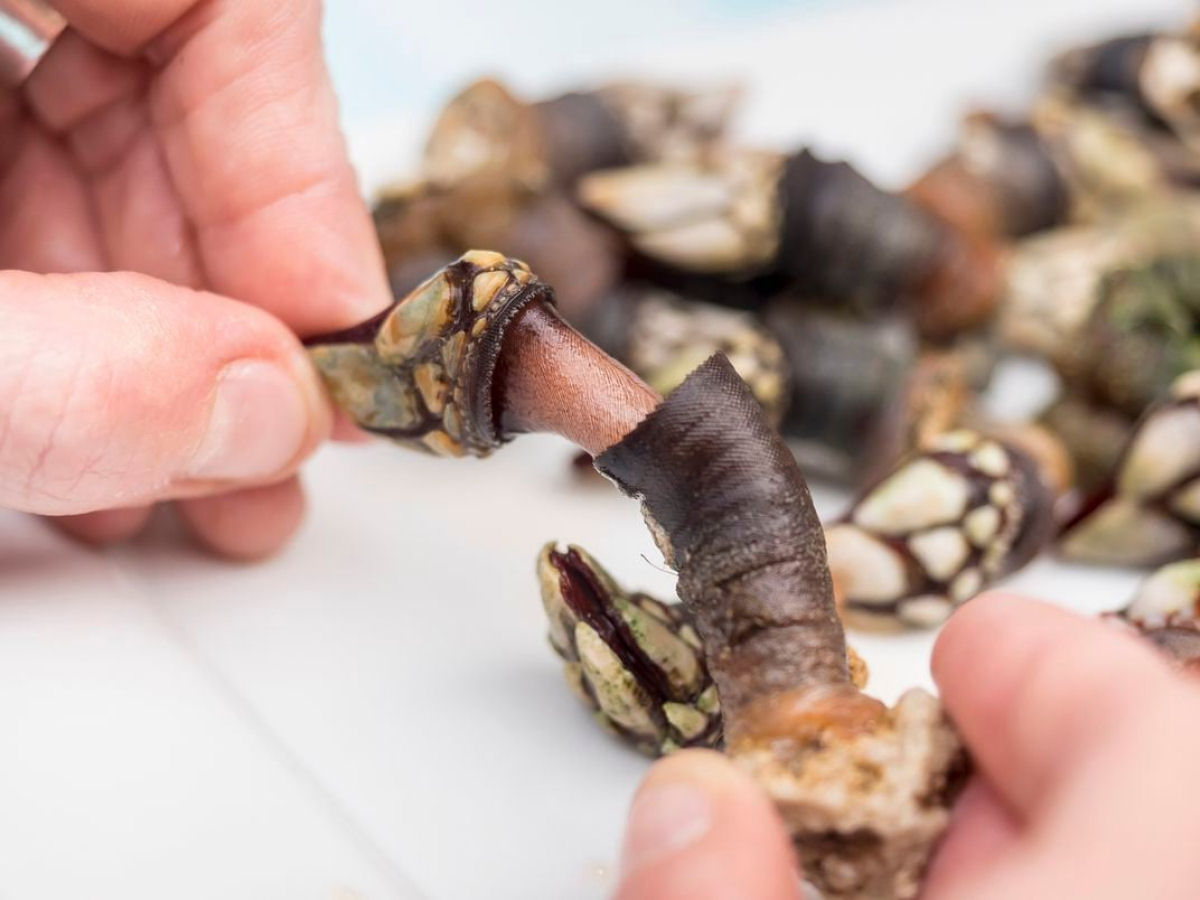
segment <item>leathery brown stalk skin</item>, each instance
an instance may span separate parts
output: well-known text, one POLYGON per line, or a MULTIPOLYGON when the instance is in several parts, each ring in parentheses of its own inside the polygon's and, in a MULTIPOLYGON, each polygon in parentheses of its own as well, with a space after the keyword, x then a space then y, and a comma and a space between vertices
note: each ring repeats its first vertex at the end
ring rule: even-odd
MULTIPOLYGON (((717 691, 704 661, 704 648, 688 613, 680 603, 664 603, 642 592, 626 592, 596 560, 579 547, 569 546, 564 553, 552 543, 541 548, 536 565, 544 609, 549 622, 549 642, 563 662, 564 679, 602 728, 649 756, 660 756, 684 747, 717 747, 723 743, 723 724, 717 691)), ((864 661, 848 647, 848 663, 854 685, 865 688, 868 675, 864 661)))
POLYGON ((1195 370, 1175 380, 1168 399, 1149 411, 1138 425, 1108 485, 1091 498, 1064 531, 1060 545, 1062 555, 1072 560, 1126 566, 1154 566, 1200 553, 1200 370, 1195 370))
POLYGON ((1169 564, 1159 569, 1144 581, 1131 601, 1122 611, 1104 617, 1113 622, 1131 628, 1158 648, 1168 659, 1185 671, 1200 674, 1200 557, 1169 564))
POLYGON ((761 408, 727 362, 715 357, 701 366, 630 433, 595 459, 597 468, 640 502, 652 532, 679 575, 678 592, 706 650, 706 661, 721 698, 728 754, 765 787, 787 822, 809 878, 829 897, 914 897, 931 849, 944 828, 963 764, 961 745, 933 696, 910 690, 892 709, 860 692, 851 681, 845 639, 835 606, 822 532, 805 483, 785 445, 765 421, 761 408))
POLYGON ((1055 495, 1034 458, 1013 444, 964 429, 943 434, 903 462, 862 495, 843 518, 826 530, 829 560, 843 614, 849 624, 882 631, 904 627, 933 627, 944 621, 957 606, 977 595, 989 584, 1027 563, 1052 538, 1055 495))

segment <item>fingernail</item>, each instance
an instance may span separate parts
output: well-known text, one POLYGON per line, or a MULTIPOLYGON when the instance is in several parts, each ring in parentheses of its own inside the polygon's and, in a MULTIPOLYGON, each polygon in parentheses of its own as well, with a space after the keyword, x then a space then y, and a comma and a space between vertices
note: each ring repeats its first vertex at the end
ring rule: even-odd
POLYGON ((709 830, 713 821, 713 803, 707 793, 697 786, 686 782, 669 782, 649 785, 638 793, 631 807, 621 859, 621 869, 625 875, 676 854, 700 840, 709 830))
POLYGON ((249 481, 268 478, 282 472, 300 453, 309 431, 309 408, 299 383, 283 367, 261 360, 245 360, 229 364, 219 376, 206 432, 185 473, 187 477, 195 479, 249 481))

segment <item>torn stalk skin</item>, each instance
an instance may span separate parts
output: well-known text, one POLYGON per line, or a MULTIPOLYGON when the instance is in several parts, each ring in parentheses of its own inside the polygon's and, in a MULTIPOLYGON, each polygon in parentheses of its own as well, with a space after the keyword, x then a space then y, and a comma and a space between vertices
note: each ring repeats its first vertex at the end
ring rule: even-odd
POLYGON ((678 591, 699 632, 722 705, 729 753, 768 790, 789 826, 809 877, 830 897, 913 897, 931 848, 945 826, 961 763, 961 748, 934 698, 921 692, 908 692, 893 709, 859 692, 850 679, 844 633, 836 612, 822 531, 805 484, 786 446, 765 422, 759 405, 726 361, 715 356, 698 369, 629 435, 598 457, 595 466, 641 503, 651 530, 679 574, 678 591))

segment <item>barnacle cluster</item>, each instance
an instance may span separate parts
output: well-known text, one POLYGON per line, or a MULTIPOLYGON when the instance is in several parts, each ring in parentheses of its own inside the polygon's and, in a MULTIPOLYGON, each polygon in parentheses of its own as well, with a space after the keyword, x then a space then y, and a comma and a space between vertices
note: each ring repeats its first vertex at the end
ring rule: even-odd
POLYGON ((1042 96, 1021 119, 976 110, 965 118, 957 146, 902 191, 885 191, 845 163, 738 145, 728 131, 736 90, 685 91, 630 82, 528 102, 492 80, 474 84, 450 103, 431 134, 419 178, 382 195, 374 213, 397 302, 374 320, 308 345, 337 402, 365 429, 443 455, 485 455, 520 432, 549 431, 575 441, 622 491, 640 501, 653 537, 679 575, 678 605, 623 589, 581 548, 545 546, 536 564, 551 640, 569 683, 603 727, 651 756, 686 746, 719 746, 759 780, 783 812, 808 873, 829 897, 911 897, 948 814, 965 764, 961 746, 935 698, 917 690, 890 708, 862 693, 866 669, 846 643, 842 627, 927 628, 1053 543, 1073 560, 1140 566, 1167 564, 1112 621, 1143 634, 1181 665, 1200 669, 1200 190, 1200 29, 1117 39, 1064 53, 1049 65, 1042 96), (1063 391, 1035 425, 992 422, 977 401, 1001 353, 1035 355, 1059 373, 1063 391), (800 469, 857 487, 857 500, 837 519, 818 522, 800 469))

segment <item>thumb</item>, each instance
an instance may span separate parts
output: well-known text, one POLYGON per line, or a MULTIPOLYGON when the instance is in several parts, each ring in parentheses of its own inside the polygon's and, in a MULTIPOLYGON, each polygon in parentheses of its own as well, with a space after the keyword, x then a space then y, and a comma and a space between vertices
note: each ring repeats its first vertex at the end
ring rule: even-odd
POLYGON ((278 321, 251 306, 132 274, 40 275, 0 271, 0 435, 0 506, 52 516, 218 492, 232 487, 270 483, 287 476, 328 431, 331 417, 321 386, 296 338, 278 321))
POLYGON ((758 900, 795 900, 803 896, 798 866, 782 823, 765 794, 745 775, 719 754, 709 751, 691 750, 676 753, 657 763, 640 787, 631 807, 622 856, 622 876, 616 900, 717 900, 721 898, 754 898, 758 900))

